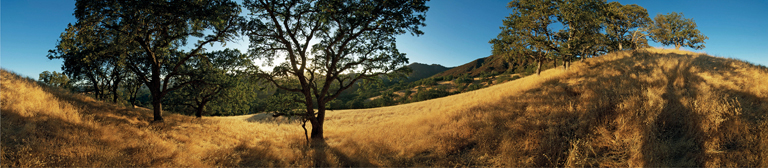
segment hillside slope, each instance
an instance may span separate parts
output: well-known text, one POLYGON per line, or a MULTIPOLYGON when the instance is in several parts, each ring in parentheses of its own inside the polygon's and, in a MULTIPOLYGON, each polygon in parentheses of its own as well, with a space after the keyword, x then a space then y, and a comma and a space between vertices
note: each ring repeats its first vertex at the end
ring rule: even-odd
POLYGON ((487 57, 481 58, 475 60, 457 67, 452 68, 435 75, 435 77, 439 77, 451 75, 457 77, 466 74, 470 76, 478 76, 483 73, 489 73, 491 72, 502 73, 508 69, 511 65, 507 62, 500 56, 492 55, 487 57))
POLYGON ((529 166, 610 166, 614 167, 643 166, 713 166, 768 167, 768 93, 768 69, 739 61, 674 50, 649 49, 641 51, 614 53, 575 63, 569 71, 551 69, 536 75, 474 91, 431 100, 395 106, 356 110, 329 111, 325 131, 329 147, 317 149, 306 148, 300 124, 292 120, 255 115, 196 119, 192 117, 168 114, 165 123, 149 123, 151 116, 149 111, 122 108, 42 87, 2 71, 2 166, 172 166, 176 167, 201 166, 501 166, 506 167, 529 166))
POLYGON ((412 73, 408 75, 408 77, 407 82, 411 82, 419 80, 425 78, 427 78, 436 74, 447 70, 451 69, 438 64, 432 64, 430 65, 418 63, 413 63, 406 66, 412 69, 412 73))

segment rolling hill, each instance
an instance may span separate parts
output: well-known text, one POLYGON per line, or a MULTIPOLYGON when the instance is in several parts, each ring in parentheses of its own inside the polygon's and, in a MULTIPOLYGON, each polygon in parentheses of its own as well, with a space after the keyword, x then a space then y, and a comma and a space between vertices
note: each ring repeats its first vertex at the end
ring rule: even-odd
POLYGON ((435 75, 437 77, 447 76, 451 75, 455 77, 463 75, 468 74, 473 77, 478 76, 483 73, 489 72, 493 72, 502 73, 512 66, 502 57, 496 55, 492 55, 487 57, 481 58, 475 60, 457 67, 452 68, 435 75))
POLYGON ((431 100, 381 108, 329 111, 325 130, 328 146, 323 148, 306 148, 301 124, 286 118, 275 118, 258 115, 197 118, 167 113, 165 123, 150 123, 151 112, 144 109, 127 109, 82 96, 43 86, 3 70, 0 97, 2 121, 2 166, 65 166, 130 167, 290 166, 447 166, 553 167, 558 166, 647 167, 667 166, 684 167, 768 167, 768 97, 768 68, 735 60, 676 50, 646 49, 637 51, 617 52, 575 63, 569 71, 551 69, 535 75, 478 90, 431 100))
POLYGON ((411 82, 430 77, 434 75, 445 71, 451 69, 438 64, 431 64, 431 65, 419 63, 413 63, 406 66, 412 69, 412 72, 413 73, 409 74, 407 82, 411 82))

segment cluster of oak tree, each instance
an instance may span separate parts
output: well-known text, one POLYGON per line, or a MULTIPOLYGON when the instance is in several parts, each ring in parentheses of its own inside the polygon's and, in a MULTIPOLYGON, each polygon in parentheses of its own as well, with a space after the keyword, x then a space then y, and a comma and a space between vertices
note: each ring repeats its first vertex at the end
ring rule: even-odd
MULTIPOLYGON (((363 81, 377 80, 382 76, 394 77, 410 71, 403 66, 409 62, 405 54, 397 50, 395 37, 402 34, 421 35, 428 8, 424 0, 245 0, 240 3, 230 0, 144 0, 140 1, 78 0, 74 12, 77 22, 69 25, 61 35, 55 49, 49 51, 48 59, 63 59, 62 72, 78 85, 90 85, 82 92, 89 92, 99 99, 117 101, 120 93, 128 93, 131 104, 135 104, 138 92, 145 89, 150 93, 154 121, 163 121, 163 109, 186 111, 192 110, 199 117, 207 110, 230 111, 248 111, 248 101, 264 98, 269 107, 264 110, 273 112, 277 115, 292 115, 302 119, 307 139, 323 143, 323 126, 327 107, 345 91, 363 81), (205 47, 237 41, 244 38, 251 41, 247 52, 230 49, 210 51, 205 47), (308 122, 312 125, 311 134, 304 126, 308 122), (255 93, 269 93, 268 98, 255 93), (217 109, 211 109, 209 104, 215 104, 217 109), (277 90, 264 91, 265 87, 277 90)), ((636 5, 623 5, 596 0, 552 0, 546 1, 516 0, 509 3, 512 13, 504 22, 501 34, 492 41, 494 54, 503 54, 519 60, 532 60, 540 64, 545 60, 561 59, 566 64, 573 59, 591 56, 601 52, 647 46, 646 36, 664 44, 702 48, 705 36, 699 34, 693 21, 675 13, 657 16, 653 25, 644 9, 636 5)), ((41 80, 58 81, 62 74, 41 74, 41 80)))
POLYGON ((704 40, 709 39, 697 30, 695 22, 691 19, 683 18, 683 15, 673 12, 666 15, 659 14, 651 21, 645 8, 634 4, 624 5, 617 2, 607 3, 603 0, 513 0, 507 5, 513 12, 504 19, 500 34, 496 38, 491 40, 493 54, 503 55, 524 65, 529 64, 536 64, 536 73, 539 75, 543 61, 554 61, 560 59, 566 71, 571 61, 578 59, 583 59, 611 51, 642 48, 648 46, 647 38, 664 45, 675 45, 676 50, 682 47, 690 47, 696 49, 704 49, 704 40))
POLYGON ((55 49, 49 51, 49 59, 64 59, 63 72, 74 80, 92 85, 90 92, 102 99, 122 88, 135 91, 145 87, 151 94, 151 105, 155 121, 163 121, 163 104, 186 104, 198 110, 198 117, 206 104, 216 100, 233 101, 243 100, 261 87, 268 85, 288 94, 274 96, 275 112, 300 117, 312 126, 310 137, 316 142, 323 142, 323 125, 327 104, 356 82, 408 71, 402 67, 409 61, 395 46, 395 36, 407 33, 414 35, 424 34, 419 28, 425 26, 426 0, 395 0, 381 1, 359 0, 245 0, 240 3, 230 0, 149 0, 139 1, 77 0, 74 14, 78 22, 69 25, 61 35, 55 49), (246 53, 235 50, 209 51, 205 47, 236 41, 247 37, 251 43, 246 53), (300 108, 288 108, 300 104, 300 108), (171 96, 179 99, 168 100, 171 96))

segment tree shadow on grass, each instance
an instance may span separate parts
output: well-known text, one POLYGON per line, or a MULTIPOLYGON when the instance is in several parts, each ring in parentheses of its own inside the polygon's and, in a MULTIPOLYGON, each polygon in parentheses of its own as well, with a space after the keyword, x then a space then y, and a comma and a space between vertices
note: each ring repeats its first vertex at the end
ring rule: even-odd
MULTIPOLYGON (((692 55, 642 53, 638 52, 634 56, 613 60, 609 63, 585 61, 584 68, 579 72, 572 72, 568 76, 547 80, 539 87, 508 98, 490 107, 476 107, 473 111, 492 113, 492 119, 477 119, 481 124, 475 127, 479 133, 474 139, 478 144, 475 150, 492 153, 501 158, 509 158, 510 161, 491 161, 494 165, 507 166, 665 166, 704 166, 705 155, 704 144, 708 139, 703 131, 701 123, 702 116, 686 106, 700 94, 694 86, 703 82, 701 78, 690 73, 692 55), (655 88, 661 92, 657 98, 649 97, 650 90, 655 88), (664 61, 678 61, 675 65, 664 61), (655 66, 648 64, 661 64, 666 67, 655 66)), ((474 153, 475 157, 483 153, 474 153)))

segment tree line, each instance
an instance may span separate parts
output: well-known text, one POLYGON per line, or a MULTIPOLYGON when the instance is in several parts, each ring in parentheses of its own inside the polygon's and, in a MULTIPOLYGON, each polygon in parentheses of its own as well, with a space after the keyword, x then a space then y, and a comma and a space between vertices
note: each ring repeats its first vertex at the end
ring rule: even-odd
MULTIPOLYGON (((182 111, 201 117, 210 110, 231 114, 244 114, 257 108, 280 115, 299 116, 304 124, 310 123, 312 130, 307 133, 307 140, 324 145, 323 128, 326 112, 344 99, 345 91, 355 87, 365 87, 384 76, 390 78, 401 77, 408 73, 406 54, 397 50, 395 37, 402 34, 421 35, 427 12, 426 0, 396 0, 380 1, 358 0, 245 0, 240 3, 230 0, 159 0, 137 1, 77 0, 74 14, 78 22, 68 25, 53 50, 49 50, 48 59, 63 59, 62 73, 41 74, 41 79, 55 83, 66 83, 62 76, 67 77, 71 87, 93 94, 96 99, 118 101, 120 97, 127 97, 132 106, 140 103, 141 93, 148 93, 147 100, 152 108, 154 121, 163 122, 163 110, 182 111), (231 49, 211 51, 205 46, 222 45, 248 37, 250 44, 247 52, 231 49)), ((692 20, 682 18, 682 14, 658 15, 653 25, 642 7, 594 0, 563 0, 541 1, 516 0, 508 3, 513 13, 503 21, 504 26, 498 37, 492 40, 494 54, 502 54, 513 60, 538 63, 538 73, 544 60, 559 60, 567 67, 570 61, 596 55, 602 52, 647 47, 647 36, 665 45, 687 46, 702 49, 706 36, 701 36, 692 20)), ((422 93, 424 98, 450 94, 439 88, 422 93)), ((383 95, 382 105, 392 104, 394 94, 388 92, 383 95)), ((457 83, 463 82, 469 90, 480 88, 466 84, 466 77, 458 77, 457 83)), ((421 84, 433 85, 435 81, 421 81, 421 84)))
POLYGON ((280 101, 281 106, 268 108, 279 115, 294 115, 311 124, 312 129, 307 138, 322 143, 326 105, 359 81, 375 79, 382 75, 397 76, 407 72, 408 58, 395 47, 395 36, 402 34, 422 35, 421 27, 425 26, 426 0, 393 0, 389 1, 345 0, 246 0, 240 3, 230 0, 211 0, 207 1, 183 0, 115 1, 107 0, 77 0, 74 14, 78 22, 69 25, 61 35, 54 50, 49 50, 48 59, 63 59, 62 72, 78 84, 89 85, 86 92, 92 93, 98 99, 113 98, 112 102, 117 102, 119 92, 128 92, 132 95, 143 89, 150 93, 154 121, 163 122, 163 109, 193 109, 199 118, 209 103, 217 101, 228 101, 232 107, 219 107, 229 109, 244 109, 249 107, 234 107, 259 95, 252 93, 268 93, 277 94, 269 101, 280 101), (216 44, 224 45, 243 38, 250 38, 250 48, 245 52, 229 49, 221 51, 208 51, 206 47, 216 44), (293 105, 301 105, 298 109, 284 110, 293 105), (270 70, 259 67, 261 63, 267 64, 270 70), (271 87, 278 90, 263 91, 271 87), (258 63, 252 60, 265 60, 258 63))
POLYGON ((540 74, 542 64, 546 61, 560 60, 566 71, 573 60, 588 58, 609 52, 648 47, 648 36, 654 41, 666 45, 674 45, 676 49, 683 47, 690 47, 696 49, 703 49, 707 37, 700 33, 695 22, 691 19, 684 18, 682 13, 673 12, 665 15, 659 13, 652 21, 648 15, 647 10, 636 4, 624 5, 617 2, 607 3, 603 0, 514 0, 509 2, 507 7, 511 9, 512 13, 504 19, 500 34, 496 38, 489 41, 492 45, 493 54, 503 55, 509 59, 526 64, 535 64, 537 68, 536 74, 540 74))

